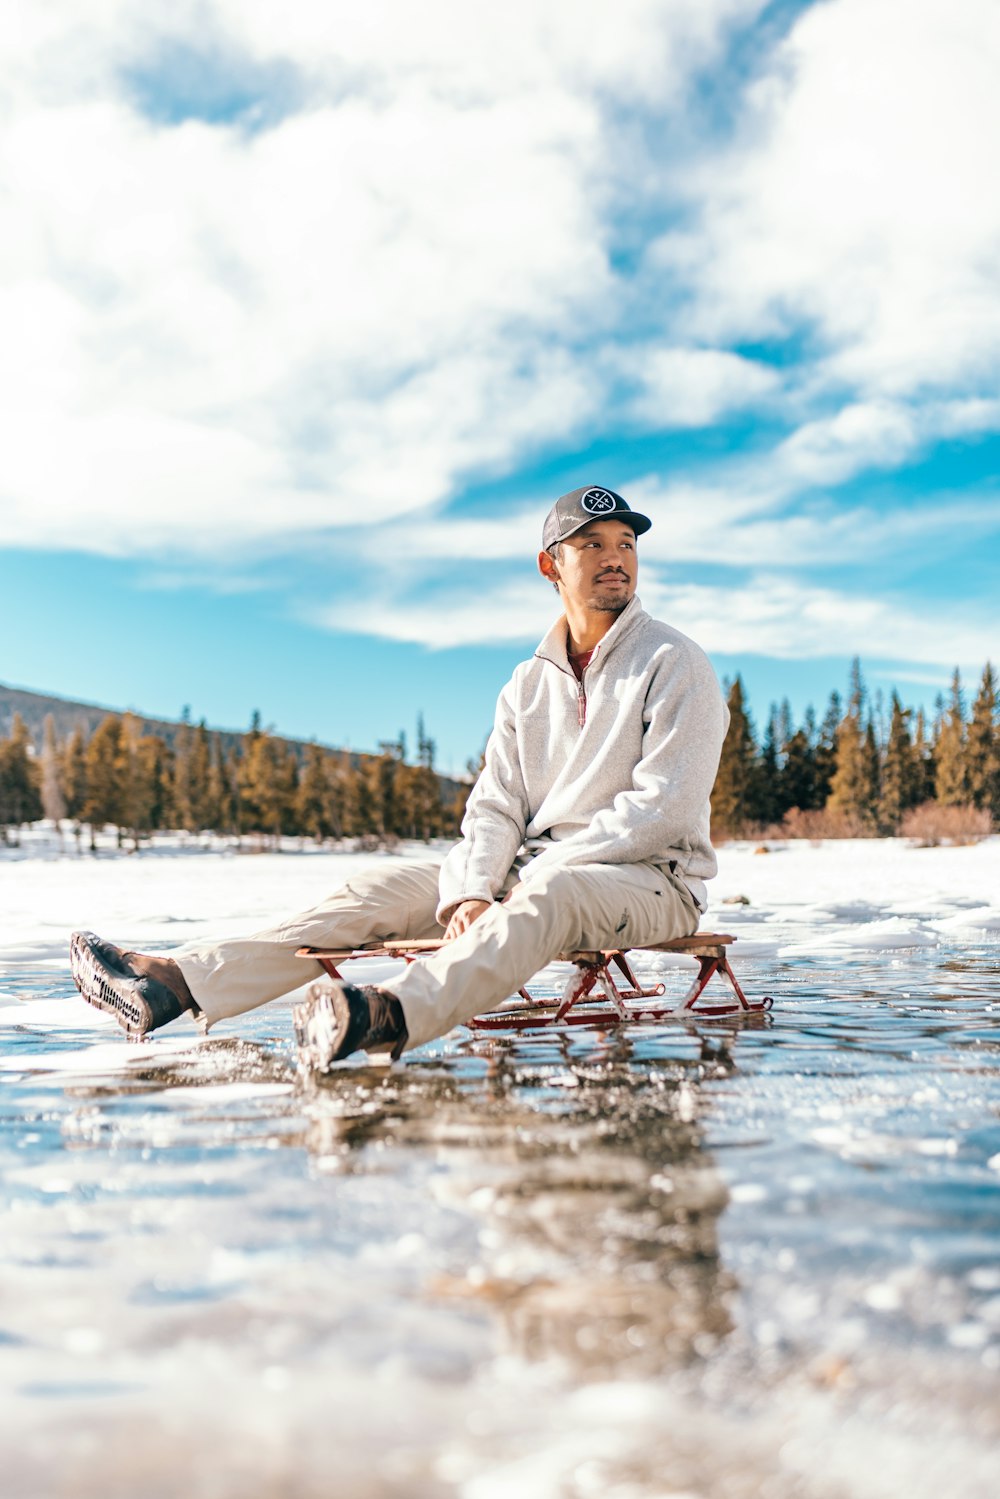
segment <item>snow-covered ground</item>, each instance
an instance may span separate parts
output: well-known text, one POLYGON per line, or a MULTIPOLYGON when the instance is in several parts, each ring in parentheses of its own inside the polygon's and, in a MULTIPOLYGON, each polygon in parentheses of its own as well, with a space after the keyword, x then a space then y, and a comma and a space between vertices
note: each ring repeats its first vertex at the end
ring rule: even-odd
POLYGON ((370 857, 300 851, 253 855, 160 842, 139 854, 78 855, 37 832, 0 856, 0 1437, 7 1494, 168 1495, 619 1496, 928 1496, 970 1499, 993 1492, 1000 1423, 1000 840, 923 850, 898 841, 724 846, 707 926, 737 935, 734 961, 749 992, 775 995, 773 1014, 747 1022, 685 1022, 630 1033, 486 1037, 457 1032, 391 1070, 357 1063, 316 1088, 295 1078, 287 1000, 219 1026, 206 1041, 181 1023, 139 1047, 76 997, 67 974, 66 934, 80 926, 147 950, 254 928, 313 902, 370 857))
MULTIPOLYGON (((272 925, 275 916, 308 907, 354 871, 380 859, 429 857, 426 844, 405 845, 399 855, 331 853, 292 844, 281 854, 244 852, 164 835, 137 855, 119 852, 106 834, 96 857, 59 842, 49 830, 23 833, 21 848, 0 849, 0 961, 63 961, 69 930, 92 928, 120 943, 150 951, 272 925)), ((740 940, 735 957, 785 957, 813 953, 905 950, 1000 932, 1000 836, 969 845, 922 848, 900 839, 809 842, 728 843, 719 850, 720 873, 710 887, 712 910, 704 925, 733 932, 740 940)))

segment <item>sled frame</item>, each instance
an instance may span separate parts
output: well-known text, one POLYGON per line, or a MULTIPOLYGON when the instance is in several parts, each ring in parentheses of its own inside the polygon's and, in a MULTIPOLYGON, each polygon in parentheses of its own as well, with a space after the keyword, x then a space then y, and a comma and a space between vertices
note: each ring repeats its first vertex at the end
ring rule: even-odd
MULTIPOLYGON (((561 953, 554 961, 570 962, 574 967, 560 999, 538 998, 523 986, 515 999, 467 1022, 471 1028, 491 1031, 540 1029, 555 1025, 613 1026, 628 1023, 657 1023, 667 1019, 728 1017, 764 1013, 772 1008, 773 999, 750 1000, 743 991, 730 964, 726 950, 736 939, 729 934, 697 933, 691 936, 635 949, 610 949, 561 953), (662 981, 645 988, 629 962, 628 951, 680 954, 696 959, 699 969, 688 989, 676 1003, 656 1003, 666 992, 662 981), (718 977, 731 993, 724 1001, 700 1002, 711 979, 718 977)), ((331 978, 343 982, 339 964, 366 958, 401 958, 410 963, 437 951, 445 944, 436 938, 375 942, 356 949, 300 947, 296 956, 317 962, 331 978)))

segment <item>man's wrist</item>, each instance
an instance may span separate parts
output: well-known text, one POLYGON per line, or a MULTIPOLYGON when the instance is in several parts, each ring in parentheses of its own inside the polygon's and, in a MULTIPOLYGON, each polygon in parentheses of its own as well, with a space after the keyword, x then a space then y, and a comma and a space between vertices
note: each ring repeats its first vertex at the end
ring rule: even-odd
POLYGON ((462 906, 472 902, 486 904, 491 904, 494 898, 490 892, 485 894, 478 894, 464 895, 456 899, 451 900, 447 905, 443 905, 438 909, 437 918, 439 924, 446 927, 456 913, 462 906))

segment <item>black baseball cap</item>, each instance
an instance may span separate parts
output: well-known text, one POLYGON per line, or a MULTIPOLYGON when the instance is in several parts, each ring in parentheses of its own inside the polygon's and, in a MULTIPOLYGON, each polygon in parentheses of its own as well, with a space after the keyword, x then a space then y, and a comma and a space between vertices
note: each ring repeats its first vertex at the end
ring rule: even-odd
POLYGON ((543 528, 542 547, 546 550, 569 537, 591 521, 614 519, 620 519, 631 527, 637 536, 649 530, 652 524, 649 518, 632 510, 624 499, 614 491, 598 486, 584 486, 561 496, 547 515, 543 528))

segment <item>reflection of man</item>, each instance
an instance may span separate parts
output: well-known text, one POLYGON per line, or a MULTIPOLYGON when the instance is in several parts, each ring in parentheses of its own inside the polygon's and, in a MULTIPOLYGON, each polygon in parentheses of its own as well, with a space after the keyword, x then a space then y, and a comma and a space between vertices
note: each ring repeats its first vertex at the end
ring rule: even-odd
MULTIPOLYGON (((481 1236, 479 1267, 516 1353, 532 1359, 561 1358, 583 1377, 652 1377, 690 1363, 693 1353, 730 1334, 732 1282, 720 1259, 718 1224, 729 1198, 726 1186, 704 1142, 694 1072, 646 1055, 638 1069, 630 1040, 620 1031, 600 1048, 600 1070, 575 1075, 569 1058, 568 1077, 581 1086, 563 1090, 560 1110, 532 1113, 533 1150, 512 1155, 496 1125, 523 1105, 524 1053, 491 1056, 485 1095, 465 1094, 466 1139, 490 1184, 489 1194, 469 1193, 465 1181, 454 1182, 456 1206, 488 1221, 490 1232, 481 1236), (509 1278, 510 1261, 544 1264, 545 1273, 509 1278), (567 1172, 565 1144, 572 1134, 572 1168, 567 1172), (656 1086, 635 1086, 640 1078, 655 1077, 656 1086)), ((344 1125, 343 1119, 320 1114, 314 1126, 344 1125)), ((719 1052, 702 1055, 710 1077, 719 1052)), ((463 1276, 453 1288, 467 1297, 470 1282, 463 1276)), ((330 1139, 317 1144, 330 1153, 330 1139)))
POLYGON ((694 642, 643 612, 636 594, 636 541, 652 524, 612 491, 586 486, 561 497, 546 518, 538 570, 556 587, 565 611, 530 659, 519 666, 500 696, 484 769, 469 798, 460 841, 443 861, 375 869, 350 881, 326 901, 266 932, 166 957, 123 952, 91 934, 75 933, 70 950, 74 977, 86 1000, 114 1014, 129 1033, 140 1036, 190 1010, 205 1027, 299 987, 307 966, 293 954, 300 945, 353 948, 376 940, 445 937, 444 947, 406 968, 389 990, 326 982, 312 985, 296 1017, 300 1049, 320 1069, 361 1048, 401 1050, 424 1043, 504 1000, 561 951, 646 946, 694 932, 706 901, 703 881, 717 870, 709 839, 709 799, 728 718, 711 665, 694 642))

